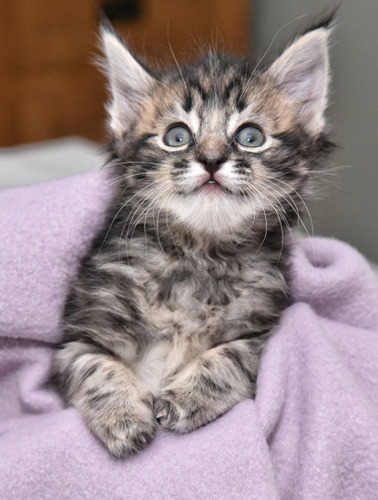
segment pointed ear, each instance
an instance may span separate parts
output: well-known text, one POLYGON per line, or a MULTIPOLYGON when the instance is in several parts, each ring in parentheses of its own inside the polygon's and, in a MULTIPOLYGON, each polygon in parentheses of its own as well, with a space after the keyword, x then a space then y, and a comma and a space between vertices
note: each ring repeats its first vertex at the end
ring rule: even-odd
POLYGON ((111 29, 106 26, 101 26, 101 38, 104 57, 102 64, 105 73, 108 79, 111 95, 111 100, 107 107, 109 118, 109 128, 116 138, 121 138, 128 130, 131 124, 135 118, 142 101, 155 81, 154 79, 132 55, 126 47, 111 29))
POLYGON ((323 131, 325 125, 324 114, 327 104, 327 97, 329 78, 328 38, 331 30, 324 26, 308 32, 293 42, 271 66, 266 72, 276 81, 279 89, 297 106, 299 121, 308 133, 312 135, 317 135, 323 131))

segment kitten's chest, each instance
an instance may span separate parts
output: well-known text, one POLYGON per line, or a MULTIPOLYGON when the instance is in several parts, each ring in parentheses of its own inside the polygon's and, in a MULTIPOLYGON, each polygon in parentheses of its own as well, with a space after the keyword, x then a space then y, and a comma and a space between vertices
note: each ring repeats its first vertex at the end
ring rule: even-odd
POLYGON ((146 317, 153 327, 157 336, 164 339, 179 338, 183 342, 197 343, 207 348, 224 340, 225 336, 229 337, 231 325, 246 317, 246 313, 253 307, 254 284, 257 274, 247 265, 242 265, 237 262, 207 262, 206 260, 188 261, 181 260, 166 265, 154 270, 144 284, 144 298, 142 307, 146 317))
POLYGON ((242 302, 246 303, 247 287, 243 280, 234 273, 225 272, 212 266, 207 267, 203 262, 195 266, 190 263, 181 262, 150 273, 144 284, 144 296, 140 298, 142 313, 152 333, 152 339, 143 355, 135 367, 137 374, 154 393, 169 382, 170 377, 197 356, 208 349, 230 337, 238 321, 243 317, 242 302))
POLYGON ((256 315, 271 315, 271 292, 283 287, 280 273, 271 274, 271 268, 262 262, 216 261, 197 260, 189 261, 180 260, 171 262, 162 261, 161 265, 152 266, 150 261, 148 271, 134 273, 140 280, 138 287, 140 313, 145 322, 146 329, 151 333, 151 339, 134 368, 139 377, 153 393, 157 393, 159 389, 169 383, 170 377, 180 370, 198 355, 220 343, 229 341, 253 332, 256 315))

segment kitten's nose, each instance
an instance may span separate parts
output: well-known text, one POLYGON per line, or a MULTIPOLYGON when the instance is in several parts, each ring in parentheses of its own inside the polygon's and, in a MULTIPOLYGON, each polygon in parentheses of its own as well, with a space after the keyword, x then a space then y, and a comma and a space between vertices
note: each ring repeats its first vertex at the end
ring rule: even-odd
POLYGON ((226 146, 223 137, 219 134, 214 133, 210 133, 204 136, 200 142, 200 143, 196 152, 197 160, 202 164, 206 171, 212 175, 221 168, 222 164, 226 161, 226 146))
POLYGON ((226 161, 224 157, 218 157, 214 158, 206 157, 205 155, 201 155, 198 159, 202 164, 207 172, 211 174, 213 174, 221 168, 222 164, 226 161))

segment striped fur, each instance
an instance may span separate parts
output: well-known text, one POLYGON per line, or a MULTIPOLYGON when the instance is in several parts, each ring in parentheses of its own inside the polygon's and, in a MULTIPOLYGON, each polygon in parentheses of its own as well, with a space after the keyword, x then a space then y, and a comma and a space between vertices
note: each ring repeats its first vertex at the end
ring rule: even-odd
POLYGON ((103 30, 105 62, 110 87, 109 126, 112 137, 110 167, 118 188, 109 210, 108 223, 83 262, 66 304, 63 341, 56 352, 55 375, 68 402, 80 410, 89 427, 116 457, 126 455, 145 447, 153 437, 158 424, 179 432, 191 431, 217 418, 241 400, 254 395, 261 352, 282 312, 289 303, 288 260, 290 249, 287 239, 288 228, 296 222, 310 193, 313 172, 331 147, 324 128, 324 113, 328 75, 327 42, 329 28, 323 25, 299 37, 266 71, 260 71, 247 61, 220 54, 210 54, 194 64, 154 74, 138 63, 121 41, 108 29, 103 30), (252 149, 238 142, 238 132, 250 123, 264 133, 264 143, 252 149), (166 144, 165 134, 174 123, 186 127, 190 133, 189 143, 175 147, 166 144))

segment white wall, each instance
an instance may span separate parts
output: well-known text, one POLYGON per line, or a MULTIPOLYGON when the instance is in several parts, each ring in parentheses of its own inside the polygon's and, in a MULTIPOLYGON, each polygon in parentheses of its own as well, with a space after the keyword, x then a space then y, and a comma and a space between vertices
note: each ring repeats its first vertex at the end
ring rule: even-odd
MULTIPOLYGON (((378 60, 378 0, 344 0, 338 11, 331 49, 332 79, 331 102, 328 115, 334 129, 333 138, 340 147, 333 156, 331 163, 335 166, 349 166, 340 170, 335 177, 325 176, 328 185, 326 197, 322 200, 312 204, 311 210, 314 220, 316 234, 331 236, 350 242, 372 260, 378 263, 378 60)), ((278 30, 282 28, 267 55, 269 60, 295 33, 325 12, 329 12, 336 3, 329 0, 255 0, 254 17, 255 49, 260 56, 267 49, 278 30), (303 13, 308 15, 298 19, 303 13), (290 25, 283 26, 294 20, 290 25)))

